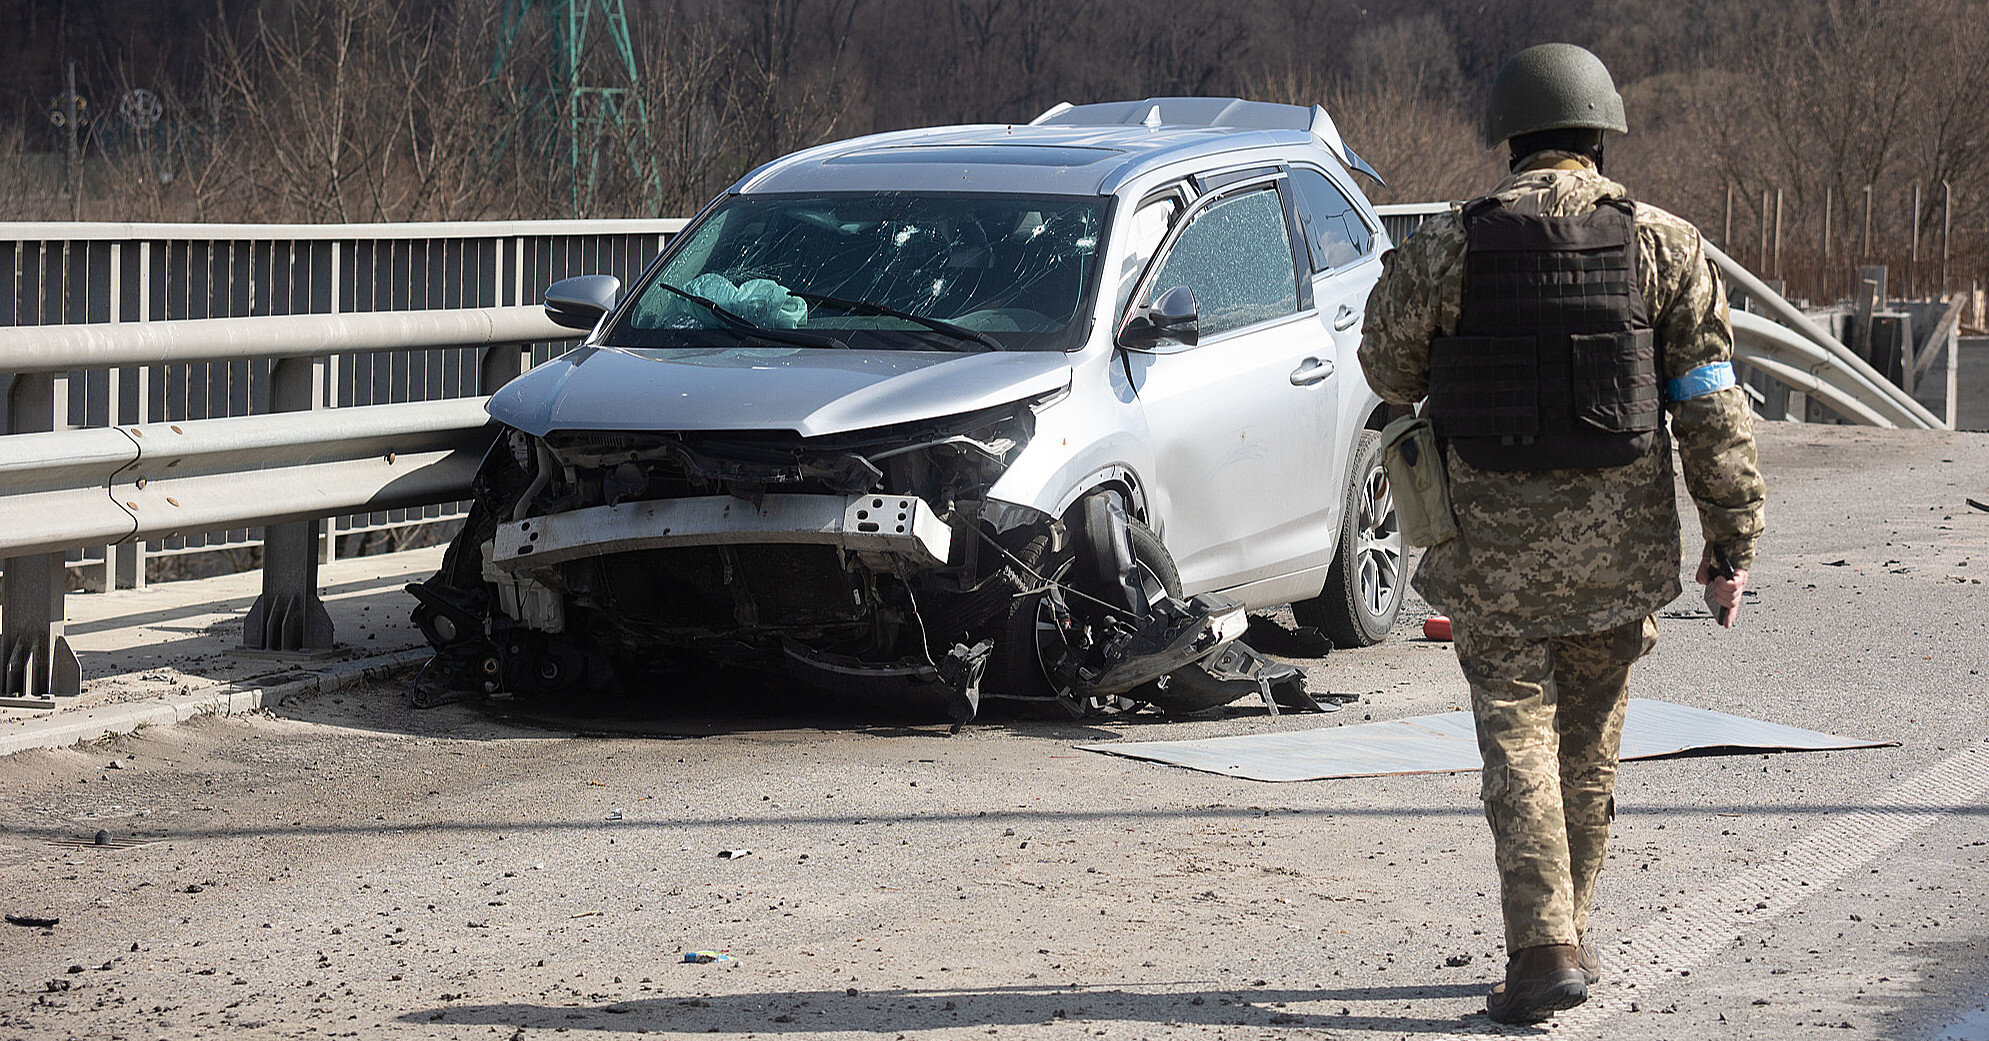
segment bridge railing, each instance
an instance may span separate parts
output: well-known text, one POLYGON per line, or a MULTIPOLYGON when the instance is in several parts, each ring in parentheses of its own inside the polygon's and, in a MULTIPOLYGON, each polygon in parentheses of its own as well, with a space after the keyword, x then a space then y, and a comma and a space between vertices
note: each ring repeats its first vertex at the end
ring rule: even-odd
MULTIPOLYGON (((1942 430, 1950 426, 1805 315, 1784 297, 1713 245, 1705 243, 1706 254, 1730 283, 1761 313, 1734 313, 1735 359, 1792 390, 1807 394, 1856 424, 1942 430)), ((1448 211, 1449 203, 1387 205, 1377 208, 1393 241, 1405 241, 1428 217, 1448 211)))
MULTIPOLYGON (((547 283, 569 275, 600 272, 631 280, 683 222, 658 220, 316 227, 0 224, 0 430, 0 586, 0 704, 40 705, 80 690, 80 669, 63 635, 64 599, 73 570, 95 589, 143 583, 146 555, 259 545, 264 587, 244 626, 244 646, 280 650, 329 648, 334 634, 316 593, 316 567, 338 535, 453 516, 486 437, 480 397, 572 339, 532 306, 547 283)), ((1738 357, 1855 420, 1880 425, 1939 427, 1941 422, 1723 255, 1708 250, 1732 281, 1783 322, 1737 319, 1738 357)), ((1382 217, 1398 242, 1443 205, 1383 207, 1382 217)))
POLYGON ((85 589, 144 584, 147 557, 258 547, 265 585, 243 634, 245 646, 286 649, 329 647, 331 628, 316 600, 315 569, 342 537, 448 519, 465 493, 486 394, 518 372, 563 350, 575 333, 552 325, 534 305, 545 285, 568 275, 601 272, 632 280, 684 221, 664 220, 314 226, 70 224, 0 224, 0 431, 0 588, 0 698, 37 706, 81 689, 77 663, 62 634, 63 598, 75 574, 85 589), (322 411, 322 416, 273 418, 270 413, 322 411))

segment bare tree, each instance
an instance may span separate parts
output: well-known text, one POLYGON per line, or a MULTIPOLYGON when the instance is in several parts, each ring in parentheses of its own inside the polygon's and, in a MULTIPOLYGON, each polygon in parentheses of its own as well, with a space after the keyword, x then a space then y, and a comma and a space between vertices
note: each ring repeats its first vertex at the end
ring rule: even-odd
POLYGON ((1459 100, 1461 76, 1448 30, 1432 15, 1371 26, 1346 48, 1347 57, 1332 70, 1261 75, 1249 82, 1247 93, 1265 100, 1326 107, 1347 143, 1389 180, 1387 186, 1367 185, 1370 197, 1378 202, 1416 202, 1466 198, 1488 189, 1503 173, 1495 157, 1480 146, 1477 120, 1469 117, 1459 100))
POLYGON ((645 26, 642 61, 645 106, 651 126, 649 139, 654 151, 654 171, 660 186, 662 214, 687 214, 696 210, 710 195, 738 173, 741 109, 725 102, 727 43, 712 20, 671 7, 657 12, 655 21, 645 26))

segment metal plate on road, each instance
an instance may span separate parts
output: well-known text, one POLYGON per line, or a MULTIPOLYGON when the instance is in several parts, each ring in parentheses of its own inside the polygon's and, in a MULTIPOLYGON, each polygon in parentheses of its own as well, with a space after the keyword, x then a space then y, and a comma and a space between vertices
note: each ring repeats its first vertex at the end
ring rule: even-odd
MULTIPOLYGON (((1279 782, 1406 774, 1475 771, 1482 766, 1469 710, 1392 721, 1316 728, 1312 730, 1182 741, 1134 742, 1083 745, 1078 748, 1248 779, 1279 782)), ((1650 699, 1631 698, 1626 712, 1620 759, 1652 758, 1696 751, 1815 751, 1889 746, 1898 742, 1862 740, 1650 699)))

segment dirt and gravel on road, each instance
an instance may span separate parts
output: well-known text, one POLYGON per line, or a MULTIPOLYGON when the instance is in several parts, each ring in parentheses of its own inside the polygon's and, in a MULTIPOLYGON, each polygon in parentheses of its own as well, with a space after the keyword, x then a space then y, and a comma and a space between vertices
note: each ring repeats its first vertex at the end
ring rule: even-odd
MULTIPOLYGON (((6 913, 59 924, 0 926, 0 1038, 219 1036, 529 1038, 565 1033, 954 1038, 1382 1038, 1489 1032, 1481 998, 1503 966, 1487 834, 1469 773, 1267 785, 1077 751, 1075 744, 1248 733, 1389 719, 1461 707, 1464 692, 1447 645, 1413 639, 1414 613, 1390 643, 1309 663, 1313 688, 1360 697, 1337 714, 1268 716, 1251 701, 1215 719, 1169 723, 1142 716, 1073 724, 998 719, 962 729, 784 709, 770 717, 716 685, 701 708, 646 720, 533 725, 462 705, 416 713, 399 683, 323 695, 256 716, 209 721, 0 761, 0 856, 6 913), (693 951, 723 952, 730 960, 685 964, 693 951)), ((1764 425, 1772 531, 1740 629, 1716 634, 1691 593, 1668 610, 1661 647, 1636 675, 1635 694, 1899 743, 1900 747, 1803 755, 1701 757, 1626 764, 1615 841, 1594 924, 1610 973, 1588 1008, 1553 1033, 1617 1038, 1980 1037, 1989 895, 1989 681, 1982 676, 1989 513, 1989 436, 1764 425)))

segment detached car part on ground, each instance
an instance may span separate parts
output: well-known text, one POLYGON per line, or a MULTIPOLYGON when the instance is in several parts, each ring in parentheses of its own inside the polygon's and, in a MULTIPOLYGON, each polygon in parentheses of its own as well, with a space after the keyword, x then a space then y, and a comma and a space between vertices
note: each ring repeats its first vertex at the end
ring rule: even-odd
POLYGON ((1374 433, 1386 417, 1354 362, 1359 317, 1387 239, 1341 165, 1362 169, 1322 110, 1215 99, 1157 99, 1053 110, 1028 127, 957 127, 889 134, 810 149, 752 172, 678 235, 625 300, 610 276, 572 278, 547 290, 548 313, 592 334, 581 347, 511 382, 489 404, 505 431, 477 478, 473 511, 435 578, 416 586, 416 621, 439 652, 419 699, 467 689, 555 701, 595 691, 666 692, 698 666, 755 669, 893 710, 970 720, 988 696, 1070 716, 1148 704, 1182 714, 1259 693, 1268 704, 1307 704, 1302 674, 1240 644, 1248 610, 1286 603, 1342 646, 1378 642, 1393 622, 1403 590, 1402 547, 1374 433))

